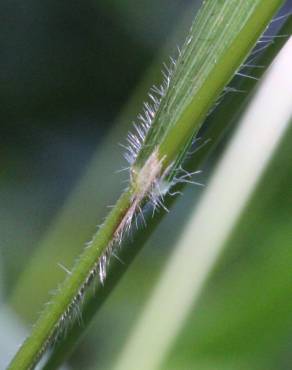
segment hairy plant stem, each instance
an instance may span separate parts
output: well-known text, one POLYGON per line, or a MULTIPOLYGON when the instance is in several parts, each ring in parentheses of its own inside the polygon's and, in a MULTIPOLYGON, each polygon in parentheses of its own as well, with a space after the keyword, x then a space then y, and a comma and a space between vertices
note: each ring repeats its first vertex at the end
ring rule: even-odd
POLYGON ((46 307, 33 329, 32 335, 27 338, 22 348, 27 350, 20 350, 13 361, 10 366, 11 369, 27 369, 31 368, 35 365, 42 353, 50 342, 55 333, 61 326, 66 324, 65 320, 70 320, 67 316, 71 314, 71 305, 78 304, 73 300, 79 297, 76 295, 91 282, 87 281, 95 276, 94 270, 96 269, 99 258, 107 246, 120 222, 120 220, 130 206, 131 190, 127 190, 120 198, 117 202, 115 207, 108 216, 99 231, 94 237, 89 248, 85 249, 80 259, 76 262, 75 266, 64 282, 59 288, 52 300, 46 307))
POLYGON ((170 168, 198 130, 203 119, 211 108, 219 94, 235 73, 281 4, 283 0, 227 0, 223 1, 216 0, 205 2, 192 27, 176 63, 173 73, 169 78, 167 89, 164 93, 145 139, 132 166, 129 188, 123 193, 87 248, 77 261, 73 269, 45 309, 34 327, 31 335, 27 338, 10 364, 9 369, 18 370, 33 368, 50 343, 68 322, 74 318, 72 316, 79 306, 96 275, 100 274, 100 263, 106 252, 110 248, 122 237, 123 229, 129 227, 133 215, 146 200, 152 187, 170 168))

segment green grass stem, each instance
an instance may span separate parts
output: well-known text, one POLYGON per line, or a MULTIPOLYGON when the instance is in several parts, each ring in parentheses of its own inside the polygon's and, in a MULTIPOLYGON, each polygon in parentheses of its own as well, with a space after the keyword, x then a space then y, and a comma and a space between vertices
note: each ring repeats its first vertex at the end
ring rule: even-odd
POLYGON ((237 70, 281 4, 282 0, 235 0, 215 0, 205 1, 190 31, 169 82, 169 87, 162 99, 144 143, 132 168, 132 172, 137 176, 130 180, 129 188, 120 198, 93 239, 90 247, 86 248, 77 261, 73 269, 45 309, 36 323, 31 334, 25 341, 10 364, 9 369, 21 370, 33 368, 43 353, 64 325, 68 322, 98 272, 99 260, 116 239, 129 214, 147 199, 149 190, 167 168, 172 165, 193 136, 199 129, 203 119, 211 108, 218 96, 237 70))

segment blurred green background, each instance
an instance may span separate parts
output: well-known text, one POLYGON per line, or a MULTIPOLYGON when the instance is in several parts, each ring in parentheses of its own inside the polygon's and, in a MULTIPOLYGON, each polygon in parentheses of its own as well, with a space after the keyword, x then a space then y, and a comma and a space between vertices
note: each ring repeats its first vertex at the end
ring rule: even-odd
MULTIPOLYGON (((149 87, 160 79, 160 59, 166 59, 164 55, 175 55, 176 45, 180 44, 200 1, 180 0, 66 2, 29 0, 25 2, 2 0, 0 4, 0 94, 1 98, 0 165, 0 367, 4 367, 27 332, 54 288, 66 276, 57 263, 69 266, 107 212, 106 206, 114 202, 120 190, 124 188, 124 175, 115 172, 127 164, 122 158, 123 150, 120 146, 146 95, 149 87)), ((291 128, 227 245, 224 254, 217 265, 198 304, 187 321, 163 367, 168 370, 200 369, 256 369, 292 369, 292 351, 292 217, 291 128)), ((191 186, 175 204, 172 212, 165 217, 118 286, 102 308, 68 364, 70 369, 109 369, 137 318, 160 273, 192 206, 202 190, 191 186)), ((226 139, 210 160, 199 180, 205 183, 225 144, 226 139)), ((287 1, 284 13, 291 10, 291 2, 287 1)))

